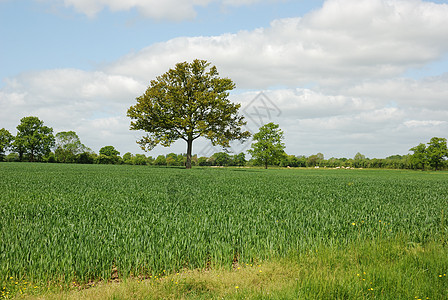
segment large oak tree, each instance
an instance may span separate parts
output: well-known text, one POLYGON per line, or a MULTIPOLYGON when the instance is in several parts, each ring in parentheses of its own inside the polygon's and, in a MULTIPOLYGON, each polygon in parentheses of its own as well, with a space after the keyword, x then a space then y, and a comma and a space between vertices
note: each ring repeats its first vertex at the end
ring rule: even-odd
POLYGON ((223 147, 229 147, 232 140, 245 141, 251 134, 247 131, 242 131, 241 127, 246 124, 244 117, 238 114, 240 104, 233 104, 228 100, 229 92, 236 87, 231 79, 218 77, 217 68, 204 60, 195 60, 191 63, 185 62, 176 64, 175 68, 151 81, 150 85, 144 94, 137 98, 137 104, 130 107, 127 114, 131 119, 131 130, 144 130, 148 134, 138 141, 143 150, 152 150, 157 144, 167 147, 177 140, 182 139, 187 143, 187 154, 186 167, 191 168, 192 147, 193 141, 201 137, 209 139, 213 145, 219 145, 223 147))

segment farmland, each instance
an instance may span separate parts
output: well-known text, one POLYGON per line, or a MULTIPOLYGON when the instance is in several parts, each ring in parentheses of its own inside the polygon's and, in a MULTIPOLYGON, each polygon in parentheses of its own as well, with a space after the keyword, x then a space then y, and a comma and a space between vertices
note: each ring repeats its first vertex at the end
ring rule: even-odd
MULTIPOLYGON (((292 261, 304 254, 331 249, 344 252, 354 247, 365 248, 369 245, 376 249, 372 257, 381 252, 392 262, 409 249, 438 249, 432 258, 422 256, 423 263, 414 267, 429 275, 427 284, 435 295, 448 295, 448 279, 436 286, 431 281, 448 272, 448 222, 448 172, 426 172, 370 170, 268 170, 239 168, 227 169, 200 168, 189 170, 170 168, 153 168, 141 166, 2 163, 0 168, 0 287, 11 286, 10 277, 38 285, 84 283, 133 277, 149 278, 157 274, 173 274, 182 270, 234 269, 248 264, 287 259, 292 261), (387 247, 379 247, 381 243, 400 246, 399 251, 394 252, 387 247)), ((354 258, 352 262, 371 259, 362 255, 354 258)))

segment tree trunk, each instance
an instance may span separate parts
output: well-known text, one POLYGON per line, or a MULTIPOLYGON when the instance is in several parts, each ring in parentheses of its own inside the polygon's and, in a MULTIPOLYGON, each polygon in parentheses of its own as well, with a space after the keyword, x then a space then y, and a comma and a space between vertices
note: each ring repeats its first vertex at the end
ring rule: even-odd
POLYGON ((30 162, 34 162, 34 151, 35 150, 31 149, 30 154, 30 160, 29 158, 30 162))
POLYGON ((266 160, 265 163, 265 169, 269 168, 268 167, 268 160, 266 160))
POLYGON ((188 139, 187 142, 187 154, 186 165, 186 169, 191 169, 191 165, 192 151, 192 147, 193 139, 188 139))

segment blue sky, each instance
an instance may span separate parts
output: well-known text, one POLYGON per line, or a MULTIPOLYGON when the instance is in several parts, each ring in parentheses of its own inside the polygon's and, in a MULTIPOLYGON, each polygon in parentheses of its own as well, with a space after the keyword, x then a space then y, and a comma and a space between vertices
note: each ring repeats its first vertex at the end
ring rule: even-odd
POLYGON ((0 60, 0 78, 11 77, 25 71, 58 68, 78 68, 84 70, 92 70, 104 63, 116 60, 132 51, 137 51, 154 43, 161 42, 181 36, 211 36, 265 27, 274 19, 300 16, 310 10, 318 7, 323 2, 318 0, 304 1, 285 1, 281 3, 260 3, 235 7, 214 3, 197 9, 197 18, 177 21, 165 20, 156 20, 142 16, 136 9, 114 12, 106 8, 93 17, 77 12, 70 7, 66 7, 62 4, 40 2, 28 0, 20 1, 0 1, 0 34, 2 41, 0 60))
MULTIPOLYGON (((447 137, 448 123, 448 1, 394 0, 317 0, 299 1, 277 0, 172 0, 168 1, 140 0, 125 2, 117 0, 26 0, 20 1, 0 0, 0 125, 14 133, 21 117, 36 115, 56 131, 76 130, 83 143, 97 152, 102 146, 113 145, 121 152, 143 153, 135 142, 142 133, 130 131, 126 111, 145 90, 150 80, 172 68, 178 62, 200 58, 209 60, 225 76, 235 81, 238 88, 231 93, 231 101, 241 103, 247 115, 249 129, 254 132, 258 129, 250 114, 264 105, 252 101, 261 91, 281 113, 263 119, 278 123, 285 132, 286 152, 297 155, 309 155, 321 152, 327 157, 353 157, 358 151, 369 157, 384 157, 395 154, 406 154, 410 148, 435 136, 447 137)), ((158 147, 148 154, 154 156, 171 152, 186 152, 182 140, 169 148, 158 147)), ((210 149, 206 140, 198 140, 192 152, 203 154, 220 149, 210 149)), ((245 150, 250 144, 233 146, 235 152, 245 150)))

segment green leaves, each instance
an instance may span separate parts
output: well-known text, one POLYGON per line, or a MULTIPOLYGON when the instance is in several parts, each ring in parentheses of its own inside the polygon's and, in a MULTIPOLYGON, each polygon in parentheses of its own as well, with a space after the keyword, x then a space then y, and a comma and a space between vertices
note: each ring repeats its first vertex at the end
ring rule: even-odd
POLYGON ((427 154, 428 162, 433 169, 437 170, 440 165, 442 164, 442 160, 447 157, 448 157, 447 140, 446 138, 441 138, 433 137, 428 144, 428 146, 426 150, 427 154))
POLYGON ((137 104, 129 108, 127 115, 131 118, 131 130, 143 130, 148 134, 138 141, 142 149, 150 150, 159 144, 167 147, 180 138, 187 142, 187 168, 191 163, 191 146, 193 141, 202 136, 210 140, 213 144, 228 147, 231 140, 246 140, 251 134, 247 131, 242 131, 241 127, 246 124, 243 116, 237 115, 240 105, 231 103, 228 99, 229 91, 235 88, 235 84, 229 78, 220 78, 216 67, 210 65, 206 60, 195 60, 190 63, 185 62, 177 64, 175 68, 151 81, 150 86, 143 95, 137 98, 137 104))
POLYGON ((100 149, 98 159, 100 164, 113 164, 117 163, 120 158, 119 159, 120 152, 116 150, 113 146, 105 146, 100 149))
POLYGON ((82 144, 77 134, 73 131, 69 131, 67 132, 60 132, 56 134, 56 148, 55 153, 57 161, 65 163, 70 162, 74 162, 76 159, 76 155, 85 152, 92 151, 88 148, 82 144))
POLYGON ((22 159, 23 154, 27 154, 30 161, 34 161, 37 157, 38 159, 44 155, 50 152, 55 143, 55 139, 53 135, 53 129, 49 127, 43 125, 43 121, 40 120, 36 117, 25 117, 21 119, 21 123, 17 127, 18 132, 14 142, 14 148, 19 154, 22 159))
POLYGON ((11 148, 14 138, 10 132, 4 128, 0 129, 0 162, 3 158, 4 152, 10 148, 11 148))
POLYGON ((411 162, 415 169, 424 169, 426 164, 430 164, 428 165, 437 171, 442 164, 444 159, 448 157, 447 140, 444 138, 433 137, 428 144, 427 148, 425 144, 421 143, 417 146, 409 150, 414 152, 411 158, 411 162))
POLYGON ((264 165, 267 170, 268 164, 273 164, 277 162, 286 155, 284 151, 285 145, 281 142, 284 138, 283 131, 279 129, 279 125, 271 122, 259 128, 259 132, 254 135, 254 139, 256 142, 251 145, 252 149, 248 150, 248 151, 253 157, 264 165))

